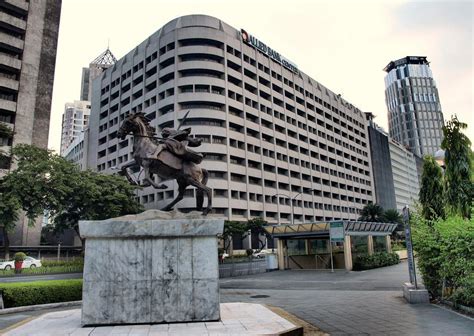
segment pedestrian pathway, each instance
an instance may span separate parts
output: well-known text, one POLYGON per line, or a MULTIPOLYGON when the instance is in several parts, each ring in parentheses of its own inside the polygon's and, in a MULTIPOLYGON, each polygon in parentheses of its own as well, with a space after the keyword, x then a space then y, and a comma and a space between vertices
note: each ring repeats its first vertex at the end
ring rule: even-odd
POLYGON ((221 280, 221 302, 251 302, 268 304, 280 307, 332 335, 424 335, 428 336, 463 335, 473 335, 474 320, 449 310, 431 304, 409 305, 403 297, 402 283, 407 281, 407 263, 397 265, 363 272, 338 272, 334 273, 317 271, 282 271, 250 276, 221 280))

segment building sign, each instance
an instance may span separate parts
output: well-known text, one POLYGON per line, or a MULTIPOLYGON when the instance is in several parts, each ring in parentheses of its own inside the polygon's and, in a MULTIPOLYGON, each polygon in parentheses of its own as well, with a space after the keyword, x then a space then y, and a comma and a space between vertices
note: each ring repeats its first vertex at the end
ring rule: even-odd
POLYGON ((340 222, 331 222, 330 225, 330 240, 333 242, 343 242, 344 240, 344 224, 341 220, 340 222))
POLYGON ((298 67, 293 63, 287 59, 282 56, 276 51, 267 46, 267 45, 245 31, 245 30, 241 29, 242 40, 246 43, 252 46, 275 61, 291 71, 297 74, 299 73, 298 67))

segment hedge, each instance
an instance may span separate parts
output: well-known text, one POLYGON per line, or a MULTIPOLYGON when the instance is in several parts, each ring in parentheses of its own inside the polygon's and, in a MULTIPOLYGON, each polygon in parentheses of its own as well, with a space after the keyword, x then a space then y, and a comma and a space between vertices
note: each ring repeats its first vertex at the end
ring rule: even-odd
POLYGON ((42 260, 42 266, 45 267, 49 267, 68 266, 83 266, 84 264, 84 259, 82 258, 72 258, 74 259, 64 260, 42 260))
POLYGON ((0 284, 0 292, 2 292, 3 300, 5 308, 42 304, 82 300, 82 279, 72 279, 70 280, 60 280, 40 281, 30 282, 10 283, 0 284))
POLYGON ((378 252, 371 255, 367 254, 358 255, 355 259, 353 265, 353 269, 357 271, 370 269, 382 267, 397 264, 400 262, 398 254, 394 253, 378 252))
POLYGON ((418 261, 417 265, 423 277, 423 283, 433 297, 442 297, 451 301, 456 304, 474 307, 474 218, 468 219, 452 216, 447 218, 430 221, 425 220, 416 212, 412 219, 414 249, 416 250, 418 261), (445 290, 443 294, 443 283, 445 290))
MULTIPOLYGON (((43 267, 29 268, 25 268, 21 270, 20 275, 32 275, 51 274, 74 273, 83 273, 83 265, 72 265, 70 266, 61 266, 43 267)), ((9 270, 0 270, 0 277, 16 276, 14 268, 9 270)))

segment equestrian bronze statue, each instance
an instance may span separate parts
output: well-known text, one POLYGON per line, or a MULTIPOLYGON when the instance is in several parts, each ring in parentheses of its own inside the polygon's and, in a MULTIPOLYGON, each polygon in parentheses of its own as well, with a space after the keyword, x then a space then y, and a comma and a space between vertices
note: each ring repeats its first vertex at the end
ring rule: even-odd
POLYGON ((212 207, 212 190, 206 186, 208 179, 208 172, 199 166, 204 156, 188 148, 200 146, 201 140, 190 137, 191 128, 178 129, 164 128, 161 133, 162 137, 157 137, 155 128, 150 125, 148 118, 141 112, 129 115, 122 123, 117 135, 123 141, 128 134, 133 134, 133 161, 121 167, 121 174, 125 176, 131 184, 137 184, 129 174, 128 169, 133 166, 142 166, 144 174, 144 182, 141 186, 152 186, 157 189, 163 189, 168 188, 163 184, 157 184, 154 180, 154 175, 160 176, 161 180, 176 179, 178 186, 178 196, 162 210, 169 211, 183 198, 185 190, 189 186, 197 187, 196 206, 199 211, 203 211, 203 215, 207 215, 212 207), (203 209, 204 192, 207 196, 207 207, 203 209))

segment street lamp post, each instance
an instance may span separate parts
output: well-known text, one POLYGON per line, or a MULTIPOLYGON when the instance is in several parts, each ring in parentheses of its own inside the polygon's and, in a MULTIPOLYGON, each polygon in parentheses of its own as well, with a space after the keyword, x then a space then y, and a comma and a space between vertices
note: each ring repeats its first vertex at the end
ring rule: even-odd
POLYGON ((290 200, 291 210, 291 224, 294 224, 294 209, 293 202, 298 196, 302 194, 302 192, 299 192, 296 196, 292 197, 291 197, 288 195, 280 193, 275 194, 272 196, 281 196, 285 197, 290 200))

